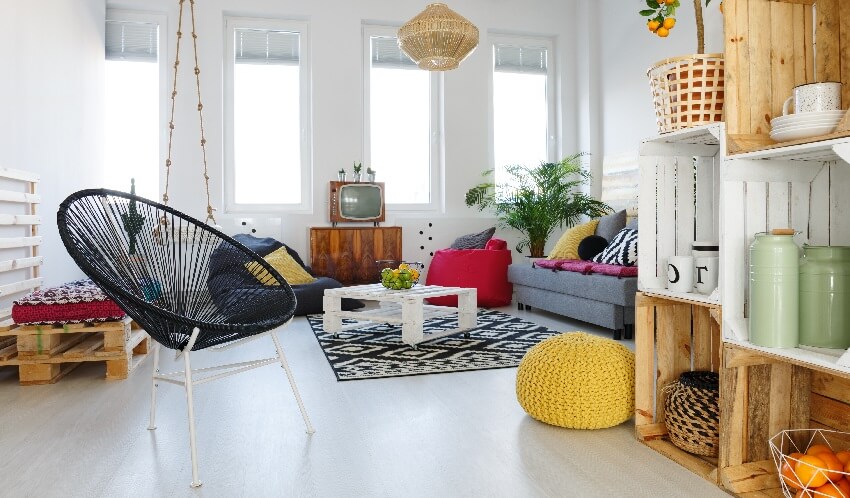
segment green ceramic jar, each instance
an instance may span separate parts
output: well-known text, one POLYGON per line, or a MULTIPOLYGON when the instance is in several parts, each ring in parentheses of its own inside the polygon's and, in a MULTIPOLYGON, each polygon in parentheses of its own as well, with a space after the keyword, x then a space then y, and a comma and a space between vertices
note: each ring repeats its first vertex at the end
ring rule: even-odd
POLYGON ((847 349, 850 345, 850 247, 842 246, 804 246, 803 255, 800 260, 800 311, 799 318, 800 344, 819 347, 847 349))
POLYGON ((775 235, 764 233, 758 233, 749 249, 750 262, 749 271, 749 339, 753 344, 764 347, 791 348, 799 345, 799 251, 793 239, 793 235, 775 235))

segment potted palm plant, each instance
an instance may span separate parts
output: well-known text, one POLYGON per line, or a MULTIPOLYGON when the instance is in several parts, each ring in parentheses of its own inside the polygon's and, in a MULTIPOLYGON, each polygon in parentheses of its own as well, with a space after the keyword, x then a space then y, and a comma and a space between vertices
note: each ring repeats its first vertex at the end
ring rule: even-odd
MULTIPOLYGON (((589 183, 592 175, 581 167, 581 158, 584 154, 579 153, 565 158, 557 163, 543 163, 534 167, 515 165, 507 167, 508 181, 498 184, 487 182, 474 186, 466 192, 465 202, 468 207, 476 206, 480 210, 494 208, 501 227, 509 227, 519 231, 524 235, 515 248, 519 252, 528 247, 531 258, 543 257, 546 242, 556 227, 570 227, 579 222, 582 216, 597 217, 613 211, 608 205, 580 191, 580 187, 589 183)), ((483 176, 491 177, 493 170, 487 170, 483 176)))

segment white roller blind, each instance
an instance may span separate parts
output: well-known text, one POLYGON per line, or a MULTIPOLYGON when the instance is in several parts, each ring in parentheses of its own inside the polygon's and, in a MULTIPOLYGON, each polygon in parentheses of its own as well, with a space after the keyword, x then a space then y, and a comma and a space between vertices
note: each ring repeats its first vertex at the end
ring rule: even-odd
POLYGON ((371 39, 371 63, 373 67, 398 68, 403 68, 418 69, 415 63, 402 51, 398 45, 398 39, 395 37, 381 37, 373 36, 371 39))
POLYGON ((156 62, 158 49, 158 25, 154 23, 142 22, 120 21, 107 20, 105 28, 105 48, 107 60, 127 60, 156 62))
POLYGON ((275 64, 298 65, 300 58, 300 34, 296 32, 240 28, 234 30, 235 64, 275 64))
POLYGON ((505 45, 494 45, 494 71, 542 74, 547 74, 547 49, 542 47, 529 47, 505 45))

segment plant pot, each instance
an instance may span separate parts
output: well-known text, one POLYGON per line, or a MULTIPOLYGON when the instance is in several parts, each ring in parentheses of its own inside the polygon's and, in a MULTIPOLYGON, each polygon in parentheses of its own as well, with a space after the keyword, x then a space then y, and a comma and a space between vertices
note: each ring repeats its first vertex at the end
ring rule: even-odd
POLYGON ((723 121, 724 87, 724 67, 723 54, 696 54, 687 56, 666 59, 655 64, 647 72, 650 81, 659 132, 663 134, 689 127, 723 121))
POLYGON ((371 183, 374 183, 375 181, 375 173, 368 173, 367 176, 367 181, 371 183))
POLYGON ((361 174, 359 173, 354 173, 353 176, 353 181, 356 182, 360 182, 361 180, 361 174))
POLYGON ((338 181, 343 182, 346 180, 346 173, 344 172, 338 172, 338 181))

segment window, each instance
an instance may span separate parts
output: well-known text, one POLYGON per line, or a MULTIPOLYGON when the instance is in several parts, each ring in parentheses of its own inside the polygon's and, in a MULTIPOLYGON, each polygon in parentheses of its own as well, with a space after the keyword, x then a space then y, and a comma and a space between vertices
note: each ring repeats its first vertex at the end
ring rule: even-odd
POLYGON ((283 210, 308 212, 311 208, 309 70, 307 66, 308 40, 305 23, 267 20, 226 19, 227 44, 226 81, 225 195, 227 211, 254 211, 283 210))
POLYGON ((441 75, 420 69, 398 47, 395 28, 368 26, 364 29, 366 63, 366 111, 365 162, 377 172, 377 180, 385 183, 387 203, 398 209, 423 209, 436 205, 438 201, 440 161, 440 109, 441 75))
POLYGON ((164 17, 108 10, 105 29, 106 84, 105 89, 106 108, 105 115, 105 158, 104 183, 107 187, 123 191, 130 191, 131 178, 135 179, 136 191, 141 196, 153 199, 159 199, 160 143, 161 133, 160 118, 162 107, 160 92, 166 75, 165 65, 161 64, 160 37, 164 17))
POLYGON ((496 180, 504 182, 506 178, 505 166, 512 165, 536 166, 542 161, 554 160, 555 144, 554 99, 550 99, 552 84, 552 77, 549 70, 550 66, 551 41, 497 37, 497 42, 493 44, 493 154, 496 180))

